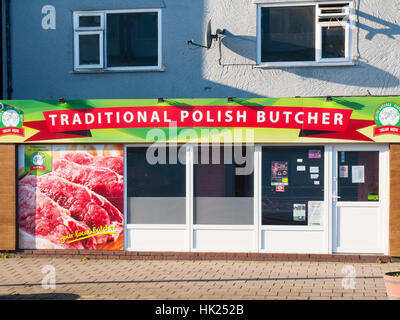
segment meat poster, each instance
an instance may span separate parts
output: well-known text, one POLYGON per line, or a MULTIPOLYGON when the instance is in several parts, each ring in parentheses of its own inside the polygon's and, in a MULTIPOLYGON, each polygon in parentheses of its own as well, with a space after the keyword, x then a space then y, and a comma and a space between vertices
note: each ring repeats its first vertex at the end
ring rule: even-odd
POLYGON ((123 146, 114 144, 102 145, 67 145, 63 145, 53 145, 46 150, 46 155, 47 172, 40 171, 40 175, 32 170, 28 170, 27 163, 29 158, 36 163, 44 162, 38 155, 43 154, 44 145, 19 146, 18 220, 19 224, 19 249, 66 249, 123 250, 123 146))

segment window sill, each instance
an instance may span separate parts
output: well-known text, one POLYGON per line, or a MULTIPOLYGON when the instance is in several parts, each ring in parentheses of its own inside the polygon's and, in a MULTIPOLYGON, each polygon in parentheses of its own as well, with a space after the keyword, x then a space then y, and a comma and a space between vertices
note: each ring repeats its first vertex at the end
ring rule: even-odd
POLYGON ((312 62, 298 63, 294 62, 290 63, 272 63, 258 64, 253 66, 254 69, 263 69, 284 68, 299 68, 320 67, 336 67, 353 66, 357 65, 357 63, 353 61, 347 61, 343 62, 312 62))
POLYGON ((310 231, 321 232, 325 231, 325 229, 323 225, 317 226, 319 225, 262 225, 261 227, 261 231, 310 231))
POLYGON ((115 69, 79 69, 70 71, 71 74, 99 74, 120 73, 128 73, 159 72, 164 72, 167 70, 165 66, 160 67, 139 68, 115 69))

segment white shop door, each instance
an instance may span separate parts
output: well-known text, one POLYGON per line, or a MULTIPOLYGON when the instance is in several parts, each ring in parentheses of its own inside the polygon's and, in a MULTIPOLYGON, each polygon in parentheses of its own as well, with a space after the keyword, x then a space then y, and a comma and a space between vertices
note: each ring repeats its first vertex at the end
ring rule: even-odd
POLYGON ((339 253, 385 253, 386 230, 385 226, 386 216, 387 189, 388 169, 386 163, 388 148, 384 146, 345 146, 343 147, 334 147, 333 172, 333 251, 339 253))

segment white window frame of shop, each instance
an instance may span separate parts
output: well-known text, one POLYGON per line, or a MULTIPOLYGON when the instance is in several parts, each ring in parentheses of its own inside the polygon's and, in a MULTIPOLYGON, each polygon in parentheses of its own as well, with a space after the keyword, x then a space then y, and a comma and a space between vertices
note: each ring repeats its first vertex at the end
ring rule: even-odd
MULTIPOLYGON (((259 234, 258 215, 259 217, 258 206, 259 197, 256 186, 258 182, 257 177, 259 174, 258 169, 260 166, 256 162, 258 157, 255 154, 254 161, 254 178, 253 191, 254 200, 253 225, 202 225, 193 223, 194 205, 194 145, 185 145, 186 152, 186 223, 177 225, 167 224, 124 224, 124 248, 128 251, 175 251, 200 252, 204 251, 211 252, 258 252, 259 234)), ((127 221, 127 211, 128 207, 127 198, 127 185, 130 181, 126 181, 127 173, 127 148, 140 147, 147 147, 150 145, 136 144, 134 145, 124 145, 124 178, 126 182, 124 186, 124 221, 127 221)), ((255 153, 260 152, 261 148, 255 145, 255 153)))
MULTIPOLYGON (((321 144, 282 144, 278 146, 300 146, 305 147, 324 146, 324 199, 323 222, 322 226, 270 225, 262 225, 262 147, 276 147, 276 144, 254 145, 254 219, 252 225, 193 225, 194 203, 194 147, 190 145, 185 145, 186 173, 186 224, 130 224, 124 223, 124 249, 128 251, 170 251, 193 252, 247 252, 305 254, 331 254, 336 251, 336 225, 334 209, 334 190, 335 150, 351 150, 355 148, 366 150, 380 150, 381 168, 381 175, 388 177, 389 167, 387 145, 376 145, 366 146, 355 144, 348 145, 319 143, 321 144)), ((388 234, 389 226, 388 221, 389 203, 388 199, 389 183, 389 178, 382 178, 380 189, 380 196, 382 208, 381 232, 384 254, 388 254, 388 234)), ((148 147, 148 144, 124 145, 124 210, 124 221, 127 221, 127 183, 127 148, 138 147, 148 147)))
POLYGON ((81 72, 104 72, 108 71, 113 72, 136 71, 162 71, 162 11, 160 7, 155 9, 132 9, 118 10, 84 11, 73 11, 73 18, 74 42, 74 71, 81 72), (157 53, 157 65, 151 66, 135 66, 113 67, 107 67, 107 55, 105 51, 107 47, 107 38, 106 34, 107 18, 107 14, 130 13, 155 13, 156 11, 158 19, 157 21, 158 25, 158 40, 157 44, 158 48, 157 53), (99 58, 100 62, 99 64, 81 65, 79 62, 80 49, 79 48, 79 35, 88 35, 91 34, 99 34, 99 58), (79 27, 79 17, 83 16, 100 16, 100 26, 92 27, 79 27))
MULTIPOLYGON (((371 253, 382 254, 389 255, 389 192, 390 188, 389 169, 389 146, 386 144, 369 144, 365 145, 355 144, 350 145, 336 145, 332 147, 332 173, 333 177, 332 182, 332 202, 331 206, 332 210, 332 233, 331 242, 332 240, 331 251, 334 253, 359 253, 360 248, 351 248, 341 247, 340 242, 339 230, 340 220, 338 209, 343 208, 362 211, 362 209, 368 210, 372 208, 378 210, 377 226, 378 243, 380 244, 375 248, 362 248, 362 254, 371 253), (348 201, 342 202, 337 196, 337 171, 338 160, 335 154, 342 151, 346 152, 357 151, 375 151, 379 152, 379 201, 375 202, 361 201, 348 201)), ((353 237, 357 238, 357 230, 355 230, 353 237)))
MULTIPOLYGON (((266 253, 289 253, 308 254, 312 253, 317 254, 325 254, 332 253, 332 247, 330 231, 332 227, 331 223, 332 219, 331 197, 330 196, 332 188, 329 182, 331 178, 332 156, 332 146, 321 143, 314 146, 324 146, 324 199, 323 222, 322 226, 316 226, 306 225, 302 226, 288 225, 262 225, 262 162, 262 147, 276 147, 276 144, 264 144, 260 146, 258 163, 259 181, 257 185, 258 189, 257 193, 259 196, 258 204, 259 220, 259 252, 266 253)), ((313 145, 304 144, 285 144, 280 146, 308 147, 312 148, 313 145)))
POLYGON ((191 210, 193 203, 192 197, 193 191, 192 185, 188 181, 193 175, 193 170, 191 165, 193 162, 191 157, 193 152, 190 151, 190 146, 185 145, 186 177, 186 181, 185 220, 185 224, 128 224, 128 208, 127 185, 130 181, 127 181, 127 149, 138 147, 149 147, 149 144, 135 144, 133 145, 124 145, 124 222, 124 250, 131 251, 167 251, 186 252, 191 251, 192 246, 191 229, 192 223, 191 210))
POLYGON ((258 209, 258 203, 260 198, 257 192, 258 177, 260 173, 258 170, 259 166, 257 162, 257 154, 261 148, 254 146, 253 197, 253 224, 249 225, 214 225, 194 224, 193 219, 195 210, 193 201, 195 196, 193 188, 194 180, 194 155, 193 146, 189 149, 190 155, 190 169, 191 171, 190 182, 186 181, 191 187, 190 214, 191 220, 190 233, 192 242, 191 251, 196 252, 259 252, 258 244, 259 230, 258 218, 259 214, 258 209))
POLYGON ((341 66, 354 65, 352 58, 352 46, 353 48, 352 37, 353 11, 354 11, 352 1, 313 2, 298 2, 276 3, 263 3, 266 1, 256 1, 257 5, 257 63, 256 67, 274 68, 275 67, 305 67, 328 66, 341 66), (267 62, 261 61, 261 9, 265 7, 294 7, 297 6, 315 6, 315 61, 301 61, 267 62), (322 58, 322 29, 325 27, 330 27, 342 26, 345 24, 345 58, 322 58), (343 14, 330 14, 324 13, 322 8, 318 6, 321 4, 325 5, 332 4, 333 7, 336 4, 348 4, 343 14), (327 22, 320 22, 320 18, 329 17, 334 20, 327 22), (341 17, 345 16, 344 21, 334 21, 336 15, 341 17))

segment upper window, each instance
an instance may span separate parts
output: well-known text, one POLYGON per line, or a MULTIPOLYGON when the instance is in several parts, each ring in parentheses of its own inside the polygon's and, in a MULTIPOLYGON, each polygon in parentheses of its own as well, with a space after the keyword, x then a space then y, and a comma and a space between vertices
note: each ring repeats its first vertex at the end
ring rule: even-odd
POLYGON ((161 9, 140 9, 136 10, 101 11, 85 12, 74 12, 74 66, 76 71, 93 70, 156 70, 161 69, 161 9))
POLYGON ((302 66, 346 64, 351 63, 351 49, 350 16, 351 2, 324 2, 312 4, 308 3, 282 4, 268 4, 259 6, 258 41, 258 65, 263 66, 302 66))

